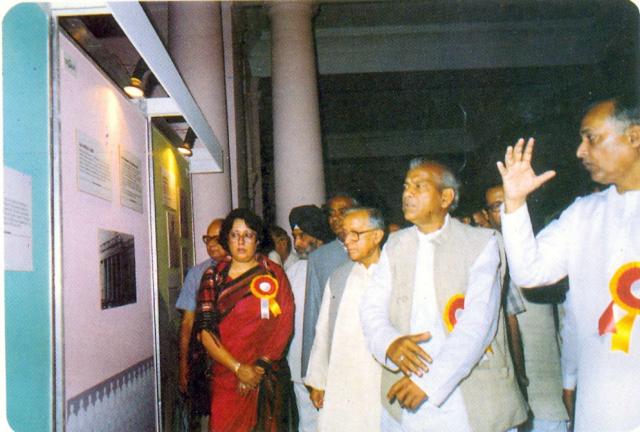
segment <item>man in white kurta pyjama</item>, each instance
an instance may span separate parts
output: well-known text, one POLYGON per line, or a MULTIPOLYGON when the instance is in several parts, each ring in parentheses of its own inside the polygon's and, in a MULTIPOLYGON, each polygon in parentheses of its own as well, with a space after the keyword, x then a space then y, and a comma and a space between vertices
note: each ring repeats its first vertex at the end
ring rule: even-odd
POLYGON ((512 278, 520 287, 535 287, 551 283, 569 275, 569 288, 565 305, 563 359, 564 387, 577 389, 575 412, 575 431, 635 431, 640 429, 640 325, 635 318, 640 311, 640 125, 637 109, 627 109, 621 100, 608 100, 594 105, 583 118, 580 132, 582 138, 577 154, 595 182, 613 185, 603 191, 578 199, 554 221, 534 238, 526 204, 526 196, 556 174, 551 171, 537 176, 531 168, 532 139, 525 145, 522 139, 512 148, 508 148, 504 163, 497 163, 503 178, 505 197, 502 219, 505 244, 512 278))
POLYGON ((381 242, 384 236, 384 221, 378 210, 357 207, 346 211, 343 222, 344 242, 351 261, 340 266, 331 276, 324 291, 305 383, 311 387, 313 401, 320 409, 318 424, 318 432, 348 431, 353 432, 379 432, 381 407, 379 398, 381 367, 368 352, 360 324, 359 306, 364 292, 369 284, 373 266, 379 259, 381 242))

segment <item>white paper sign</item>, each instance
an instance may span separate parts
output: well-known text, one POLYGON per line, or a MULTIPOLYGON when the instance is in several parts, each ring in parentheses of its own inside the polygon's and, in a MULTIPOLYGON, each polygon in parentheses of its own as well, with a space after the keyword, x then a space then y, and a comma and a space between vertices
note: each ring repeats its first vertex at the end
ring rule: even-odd
POLYGON ((141 213, 143 212, 141 163, 141 159, 124 149, 121 149, 120 156, 120 200, 122 205, 141 213))
POLYGON ((177 195, 175 182, 175 178, 174 173, 161 166, 160 168, 162 185, 163 198, 163 202, 166 207, 176 210, 177 208, 177 195))
POLYGON ((33 271, 32 232, 32 177, 5 166, 4 171, 4 236, 5 254, 4 265, 6 270, 19 271, 33 271))
POLYGON ((111 156, 108 148, 106 144, 102 144, 90 137, 80 131, 76 131, 77 147, 77 165, 78 187, 80 190, 104 199, 110 201, 112 200, 112 177, 111 156))

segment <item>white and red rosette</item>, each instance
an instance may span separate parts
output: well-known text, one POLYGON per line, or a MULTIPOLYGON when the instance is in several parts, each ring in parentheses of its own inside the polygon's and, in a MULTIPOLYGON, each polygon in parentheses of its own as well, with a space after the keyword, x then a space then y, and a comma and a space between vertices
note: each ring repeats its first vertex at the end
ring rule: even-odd
POLYGON ((269 318, 269 310, 276 317, 281 314, 281 309, 275 299, 278 292, 279 286, 278 282, 272 275, 260 275, 253 278, 250 284, 250 290, 253 295, 261 301, 261 316, 264 320, 269 318))
MULTIPOLYGON (((448 332, 452 331, 457 323, 459 315, 464 311, 465 299, 464 294, 455 294, 448 300, 443 313, 443 319, 448 332)), ((494 353, 490 344, 485 351, 489 353, 494 353)))
POLYGON ((612 298, 613 299, 600 317, 598 325, 599 334, 612 333, 612 340, 611 347, 612 351, 622 351, 628 353, 631 335, 631 331, 636 317, 640 312, 640 261, 629 262, 620 266, 611 278, 609 286, 612 298), (626 314, 616 322, 614 315, 614 304, 626 314))
POLYGON ((443 319, 445 323, 447 329, 450 333, 456 325, 457 321, 458 314, 464 310, 464 306, 465 296, 462 294, 454 294, 448 301, 445 307, 443 314, 443 319))

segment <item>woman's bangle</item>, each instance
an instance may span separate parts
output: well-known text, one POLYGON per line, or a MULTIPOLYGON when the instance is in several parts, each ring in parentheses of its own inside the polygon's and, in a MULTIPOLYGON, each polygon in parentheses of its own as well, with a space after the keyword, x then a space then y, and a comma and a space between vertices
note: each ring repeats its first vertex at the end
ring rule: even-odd
POLYGON ((240 362, 236 362, 236 363, 233 368, 235 374, 237 374, 241 366, 241 363, 240 362))
POLYGON ((271 371, 271 367, 272 367, 271 361, 264 357, 262 357, 257 360, 256 359, 255 365, 260 367, 265 370, 266 373, 269 373, 271 371))

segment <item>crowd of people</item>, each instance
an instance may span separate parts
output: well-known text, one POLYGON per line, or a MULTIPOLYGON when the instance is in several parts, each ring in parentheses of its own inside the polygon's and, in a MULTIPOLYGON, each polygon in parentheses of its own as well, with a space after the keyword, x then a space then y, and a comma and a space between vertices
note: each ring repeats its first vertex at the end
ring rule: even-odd
POLYGON ((474 224, 451 216, 460 199, 459 183, 451 168, 429 159, 413 159, 406 173, 401 206, 408 228, 388 227, 379 209, 363 206, 347 193, 333 196, 323 208, 311 204, 294 207, 288 216, 292 240, 282 227, 265 228, 261 219, 248 209, 237 209, 210 224, 203 238, 210 258, 189 270, 176 306, 183 313, 179 351, 179 390, 205 402, 199 413, 208 415, 208 430, 216 432, 269 431, 423 431, 427 432, 578 431, 632 431, 640 429, 640 343, 635 319, 640 310, 640 109, 617 98, 592 104, 583 117, 577 154, 594 181, 610 187, 577 200, 535 236, 526 203, 527 197, 556 174, 552 170, 538 175, 532 168, 534 140, 519 139, 496 165, 503 182, 486 190, 486 205, 474 224), (567 277, 569 286, 557 325, 553 305, 531 301, 529 292, 567 277))

